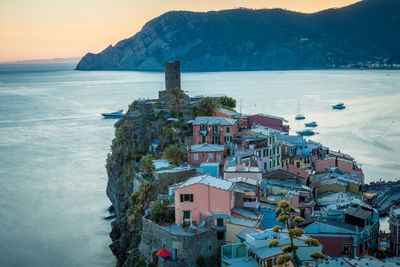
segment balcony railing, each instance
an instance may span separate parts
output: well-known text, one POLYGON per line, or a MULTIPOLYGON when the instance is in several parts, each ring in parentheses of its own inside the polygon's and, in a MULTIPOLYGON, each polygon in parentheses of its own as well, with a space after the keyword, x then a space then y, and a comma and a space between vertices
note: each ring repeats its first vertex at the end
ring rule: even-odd
POLYGON ((204 131, 200 130, 199 133, 201 135, 207 135, 208 133, 208 131, 206 130, 202 130, 204 131))
POLYGON ((260 204, 258 201, 244 201, 243 203, 243 207, 248 208, 258 209, 258 208, 260 204))

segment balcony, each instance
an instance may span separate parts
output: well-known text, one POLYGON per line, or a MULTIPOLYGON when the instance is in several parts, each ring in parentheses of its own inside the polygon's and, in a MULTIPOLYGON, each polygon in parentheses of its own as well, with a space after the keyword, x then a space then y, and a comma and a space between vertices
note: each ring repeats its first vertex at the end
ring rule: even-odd
POLYGON ((261 204, 257 201, 244 201, 243 203, 243 207, 245 208, 258 209, 260 205, 261 204))
POLYGON ((200 130, 199 133, 200 135, 204 135, 204 136, 208 134, 208 131, 206 130, 200 130))

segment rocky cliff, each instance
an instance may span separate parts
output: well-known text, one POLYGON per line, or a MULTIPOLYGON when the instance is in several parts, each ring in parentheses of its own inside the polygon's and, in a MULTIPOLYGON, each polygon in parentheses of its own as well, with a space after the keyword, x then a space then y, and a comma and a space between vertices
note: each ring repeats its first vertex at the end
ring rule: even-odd
POLYGON ((166 61, 180 58, 182 70, 244 70, 277 69, 326 68, 343 67, 358 63, 379 62, 400 63, 400 36, 398 32, 400 25, 400 0, 365 0, 340 9, 331 9, 311 14, 305 14, 278 9, 251 10, 241 9, 201 13, 197 12, 175 11, 166 13, 148 22, 139 32, 129 39, 123 40, 97 54, 87 53, 75 68, 79 70, 162 70, 166 61))
POLYGON ((156 179, 152 180, 146 180, 137 175, 139 171, 139 167, 136 163, 142 156, 148 153, 149 147, 156 139, 160 141, 155 155, 159 155, 167 145, 174 143, 183 144, 187 136, 191 136, 191 128, 186 126, 184 122, 193 118, 193 108, 189 105, 182 105, 177 113, 173 106, 135 100, 130 106, 126 115, 115 124, 115 137, 111 146, 111 151, 108 156, 106 165, 108 176, 107 195, 115 208, 116 218, 112 223, 112 231, 110 235, 112 240, 111 249, 116 256, 118 261, 117 266, 135 266, 140 253, 138 248, 141 238, 142 217, 144 212, 149 206, 150 202, 157 198, 158 193, 166 190, 168 181, 172 184, 180 179, 184 179, 194 174, 191 170, 185 170, 179 175, 168 176, 168 172, 161 174, 156 174, 156 179), (170 124, 163 116, 167 113, 172 114, 181 120, 170 124), (132 205, 131 195, 136 192, 136 204, 132 205), (164 179, 157 179, 158 175, 164 175, 164 179))

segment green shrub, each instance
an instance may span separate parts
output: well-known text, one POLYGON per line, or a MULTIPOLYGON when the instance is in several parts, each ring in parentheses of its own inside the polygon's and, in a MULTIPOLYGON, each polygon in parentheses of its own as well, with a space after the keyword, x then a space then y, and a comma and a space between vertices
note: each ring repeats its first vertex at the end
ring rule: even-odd
POLYGON ((234 98, 226 96, 220 96, 217 101, 222 107, 230 109, 234 109, 236 106, 236 100, 234 98))

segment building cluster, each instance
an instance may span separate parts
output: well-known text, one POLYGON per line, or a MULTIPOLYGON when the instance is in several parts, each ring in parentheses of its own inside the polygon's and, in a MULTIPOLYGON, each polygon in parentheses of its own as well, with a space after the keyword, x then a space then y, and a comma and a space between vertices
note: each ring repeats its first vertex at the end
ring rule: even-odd
MULTIPOLYGON (((163 229, 173 236, 180 235, 187 236, 186 241, 208 231, 212 232, 209 243, 218 244, 219 250, 213 245, 209 245, 209 250, 220 254, 220 265, 225 266, 272 266, 276 264, 276 258, 284 252, 280 249, 290 241, 287 230, 277 233, 270 229, 277 225, 281 225, 276 219, 276 209, 280 200, 287 200, 295 209, 295 214, 306 219, 298 226, 303 229, 304 235, 295 239, 294 243, 298 248, 297 257, 302 266, 314 266, 321 264, 331 264, 357 266, 356 261, 380 261, 374 257, 379 256, 379 215, 373 202, 369 196, 363 195, 364 173, 354 158, 339 151, 334 151, 319 143, 297 135, 289 135, 289 127, 286 120, 280 117, 263 114, 247 115, 221 108, 214 111, 213 116, 197 117, 191 122, 193 133, 193 141, 187 148, 188 168, 195 169, 197 175, 177 184, 170 185, 169 190, 170 207, 175 211, 175 222, 163 229), (324 260, 319 262, 310 257, 311 252, 320 252, 328 257, 324 260), (319 241, 320 246, 311 247, 303 242, 310 237, 319 241), (271 240, 279 240, 279 247, 268 246, 271 240)), ((394 254, 399 256, 400 246, 400 209, 392 209, 390 219, 391 224, 390 247, 394 254)), ((180 255, 194 255, 187 252, 194 247, 177 242, 167 242, 170 246, 163 248, 174 252, 174 261, 181 260, 189 262, 194 260, 180 255)))

